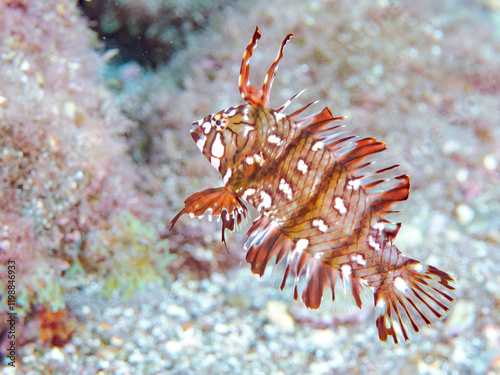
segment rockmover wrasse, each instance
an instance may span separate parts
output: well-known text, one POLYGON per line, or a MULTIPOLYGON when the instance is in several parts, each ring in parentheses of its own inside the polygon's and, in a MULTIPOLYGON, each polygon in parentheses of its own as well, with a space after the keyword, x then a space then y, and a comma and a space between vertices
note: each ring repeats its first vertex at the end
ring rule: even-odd
POLYGON ((260 214, 249 230, 245 248, 252 271, 262 276, 268 263, 274 258, 274 263, 283 265, 284 273, 281 289, 285 287, 288 276, 293 276, 295 300, 301 291, 303 301, 308 308, 319 309, 325 289, 330 287, 335 301, 335 284, 338 278, 350 290, 357 306, 361 308, 361 293, 365 286, 373 291, 378 333, 381 340, 386 341, 390 335, 396 345, 401 334, 406 342, 412 332, 418 332, 423 324, 428 325, 448 312, 453 301, 453 279, 445 272, 403 255, 393 243, 401 224, 390 221, 386 216, 394 212, 392 204, 408 199, 410 186, 408 175, 398 173, 399 165, 379 166, 378 154, 386 148, 385 144, 373 138, 362 138, 343 131, 336 123, 345 117, 334 117, 327 106, 319 113, 303 118, 298 118, 313 102, 290 114, 284 112, 296 95, 278 109, 268 108, 269 94, 286 44, 293 35, 289 34, 281 44, 277 57, 269 69, 261 88, 254 88, 249 81, 250 58, 261 34, 258 27, 244 54, 239 79, 239 89, 246 104, 225 109, 193 123, 191 135, 197 146, 222 177, 224 186, 205 190, 190 196, 185 202, 185 206, 172 221, 172 227, 183 213, 200 218, 206 215, 222 220, 222 242, 225 229, 232 230, 246 218, 248 212, 244 202, 252 204, 260 214))

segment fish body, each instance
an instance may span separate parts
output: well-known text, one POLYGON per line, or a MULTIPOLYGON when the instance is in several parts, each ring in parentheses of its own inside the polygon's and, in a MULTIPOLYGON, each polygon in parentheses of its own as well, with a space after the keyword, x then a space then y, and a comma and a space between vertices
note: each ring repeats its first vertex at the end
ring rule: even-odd
POLYGON ((387 147, 373 138, 362 138, 341 130, 341 125, 333 125, 345 117, 334 117, 328 107, 310 117, 298 118, 313 102, 289 115, 284 112, 296 95, 278 109, 267 108, 270 91, 285 45, 292 36, 288 35, 282 43, 277 57, 267 73, 263 86, 258 90, 249 83, 250 57, 261 35, 258 27, 242 59, 239 87, 246 104, 226 109, 194 122, 191 135, 199 149, 222 176, 224 185, 194 194, 185 201, 185 208, 172 220, 172 227, 182 214, 187 213, 194 217, 208 215, 222 219, 222 241, 226 229, 232 230, 245 219, 248 213, 245 201, 253 205, 260 214, 249 230, 245 248, 252 271, 262 276, 268 263, 275 257, 274 264, 284 263, 283 289, 289 276, 293 276, 295 300, 302 292, 302 300, 308 308, 320 307, 325 288, 331 288, 334 301, 336 280, 349 287, 357 306, 361 308, 361 293, 364 286, 373 290, 377 317, 376 322, 380 339, 385 342, 390 335, 397 345, 400 334, 408 342, 411 331, 419 332, 420 327, 442 317, 453 302, 453 279, 447 273, 403 255, 393 243, 401 224, 392 222, 385 216, 393 211, 392 204, 408 199, 410 186, 408 175, 398 173, 398 164, 374 168, 378 154, 387 147), (299 289, 299 282, 304 277, 304 287, 299 289))

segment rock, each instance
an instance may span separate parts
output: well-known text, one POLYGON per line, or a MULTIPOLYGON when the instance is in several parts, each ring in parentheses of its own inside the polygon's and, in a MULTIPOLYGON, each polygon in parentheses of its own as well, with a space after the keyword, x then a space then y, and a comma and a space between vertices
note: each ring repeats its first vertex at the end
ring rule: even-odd
POLYGON ((61 350, 58 348, 53 348, 49 353, 49 358, 54 361, 61 362, 63 362, 65 357, 61 350))
POLYGON ((277 301, 269 301, 266 306, 265 313, 268 319, 274 324, 278 326, 285 331, 292 331, 294 328, 294 320, 287 310, 286 306, 283 302, 277 301))
POLYGON ((470 326, 472 325, 475 319, 475 305, 472 301, 464 300, 458 300, 453 308, 451 313, 447 321, 447 328, 451 335, 457 335, 466 330, 470 326))
POLYGON ((457 220, 460 224, 465 226, 471 224, 475 217, 475 213, 474 210, 470 207, 464 204, 461 204, 456 207, 455 212, 457 219, 457 220))

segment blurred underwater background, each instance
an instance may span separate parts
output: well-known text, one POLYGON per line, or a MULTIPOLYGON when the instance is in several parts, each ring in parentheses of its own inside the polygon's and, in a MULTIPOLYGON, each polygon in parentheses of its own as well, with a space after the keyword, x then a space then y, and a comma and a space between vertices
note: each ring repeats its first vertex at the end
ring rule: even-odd
POLYGON ((0 5, 0 297, 0 344, 4 374, 457 374, 500 374, 500 0, 391 1, 343 0, 286 1, 196 0, 1 0, 0 5), (338 295, 334 304, 326 303, 318 310, 309 310, 293 299, 292 287, 280 292, 270 268, 262 279, 251 273, 243 247, 251 220, 237 233, 226 232, 229 254, 220 240, 221 223, 181 218, 171 232, 168 225, 189 195, 223 183, 220 176, 199 151, 189 135, 191 123, 210 113, 243 103, 237 87, 241 58, 257 24, 263 34, 252 60, 251 80, 259 87, 284 37, 291 32, 296 37, 288 44, 270 98, 275 108, 306 87, 295 108, 319 99, 311 114, 327 105, 335 116, 346 116, 346 129, 362 136, 373 136, 387 144, 386 156, 409 174, 412 188, 409 200, 400 206, 399 220, 403 223, 396 244, 406 254, 450 273, 457 281, 457 301, 448 317, 415 336, 410 344, 379 343, 370 294, 362 311, 338 295), (8 260, 16 263, 16 367, 10 366, 7 312, 8 260))

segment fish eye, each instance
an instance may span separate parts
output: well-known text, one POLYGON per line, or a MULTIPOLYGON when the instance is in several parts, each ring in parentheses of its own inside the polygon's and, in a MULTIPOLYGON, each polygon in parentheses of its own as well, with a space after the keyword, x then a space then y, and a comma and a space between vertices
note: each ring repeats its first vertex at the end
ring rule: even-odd
POLYGON ((212 117, 211 122, 212 128, 217 131, 221 131, 223 130, 227 127, 229 120, 228 116, 222 113, 217 113, 212 117))

